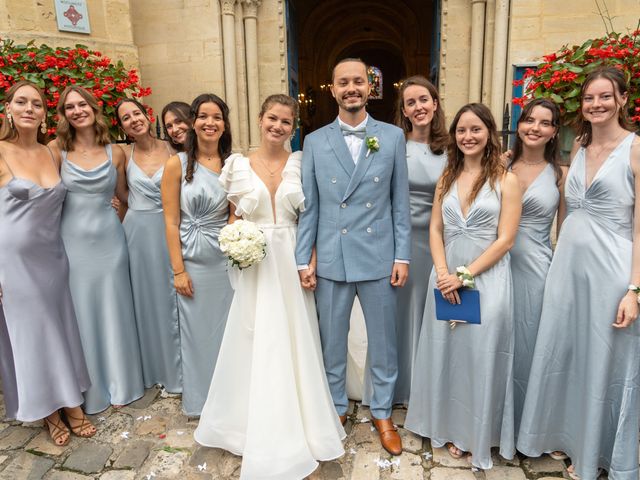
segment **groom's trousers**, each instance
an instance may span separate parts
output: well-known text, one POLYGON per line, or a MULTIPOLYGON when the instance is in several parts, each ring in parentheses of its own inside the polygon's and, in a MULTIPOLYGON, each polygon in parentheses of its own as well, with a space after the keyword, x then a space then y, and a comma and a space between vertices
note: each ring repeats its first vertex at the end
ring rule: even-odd
POLYGON ((356 294, 361 304, 365 319, 368 343, 368 362, 373 388, 373 393, 370 404, 371 414, 378 419, 390 418, 395 384, 397 377, 397 350, 395 317, 396 313, 396 289, 390 283, 390 277, 370 281, 354 282, 340 282, 317 277, 316 299, 324 363, 329 386, 338 415, 345 415, 349 406, 346 391, 346 379, 348 336, 351 312, 356 294))

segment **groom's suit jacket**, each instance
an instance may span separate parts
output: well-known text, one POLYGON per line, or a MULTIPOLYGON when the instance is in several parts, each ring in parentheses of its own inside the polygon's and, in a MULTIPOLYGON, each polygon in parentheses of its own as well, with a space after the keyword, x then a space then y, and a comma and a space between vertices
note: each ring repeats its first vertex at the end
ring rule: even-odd
POLYGON ((394 260, 410 261, 410 218, 409 191, 405 140, 402 130, 392 125, 375 120, 370 115, 366 127, 366 138, 377 137, 380 150, 367 153, 366 140, 355 165, 337 120, 305 137, 302 165, 302 179, 306 210, 300 214, 297 238, 296 261, 298 265, 309 264, 313 245, 317 251, 317 276, 335 281, 357 282, 380 279, 391 275, 394 260))

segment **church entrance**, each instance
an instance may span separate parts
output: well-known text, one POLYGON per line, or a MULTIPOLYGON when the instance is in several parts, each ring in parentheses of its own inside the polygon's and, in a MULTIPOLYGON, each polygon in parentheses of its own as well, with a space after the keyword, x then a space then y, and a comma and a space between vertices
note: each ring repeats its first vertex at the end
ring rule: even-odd
POLYGON ((287 0, 287 16, 291 94, 298 96, 301 107, 301 132, 302 136, 332 121, 336 117, 337 107, 329 89, 331 81, 331 69, 338 60, 348 57, 359 57, 371 66, 369 76, 374 86, 374 91, 368 105, 368 111, 377 119, 393 123, 397 85, 404 77, 421 73, 437 83, 439 32, 439 0, 287 0))

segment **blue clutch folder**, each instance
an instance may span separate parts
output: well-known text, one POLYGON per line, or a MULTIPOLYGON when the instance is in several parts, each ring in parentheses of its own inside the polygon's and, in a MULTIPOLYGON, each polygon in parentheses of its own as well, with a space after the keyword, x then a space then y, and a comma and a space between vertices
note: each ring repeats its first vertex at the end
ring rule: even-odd
POLYGON ((461 301, 461 304, 452 304, 444 298, 439 289, 434 289, 434 293, 436 310, 436 316, 437 320, 462 322, 473 324, 481 324, 480 304, 479 291, 475 289, 461 288, 457 290, 461 301))

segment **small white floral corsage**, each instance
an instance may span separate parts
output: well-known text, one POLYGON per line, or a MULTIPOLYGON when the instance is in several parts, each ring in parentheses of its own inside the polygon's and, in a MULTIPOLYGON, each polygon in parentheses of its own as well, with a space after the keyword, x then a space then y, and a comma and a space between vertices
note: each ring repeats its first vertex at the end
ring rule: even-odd
POLYGON ((474 277, 466 266, 463 265, 456 268, 456 275, 458 279, 462 282, 463 287, 471 288, 475 288, 475 282, 474 277))
POLYGON ((639 304, 640 302, 640 286, 637 286, 633 284, 631 284, 628 286, 628 290, 634 292, 637 296, 637 300, 639 304))
POLYGON ((375 136, 371 137, 366 137, 365 141, 367 148, 366 159, 372 151, 377 152, 378 151, 380 147, 378 138, 375 136))

